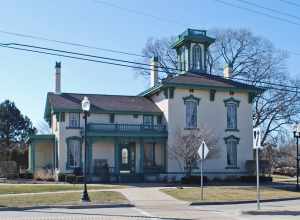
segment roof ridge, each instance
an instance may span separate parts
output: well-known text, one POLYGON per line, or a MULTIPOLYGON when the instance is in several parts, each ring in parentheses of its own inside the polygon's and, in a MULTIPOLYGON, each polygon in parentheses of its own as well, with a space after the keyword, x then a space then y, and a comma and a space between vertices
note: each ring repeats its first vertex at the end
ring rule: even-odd
POLYGON ((69 92, 65 92, 58 94, 57 94, 53 92, 48 92, 48 94, 59 95, 57 96, 64 95, 85 95, 90 96, 88 95, 99 96, 111 96, 126 97, 140 97, 144 98, 145 97, 134 95, 120 95, 108 94, 104 94, 88 93, 77 93, 69 92))

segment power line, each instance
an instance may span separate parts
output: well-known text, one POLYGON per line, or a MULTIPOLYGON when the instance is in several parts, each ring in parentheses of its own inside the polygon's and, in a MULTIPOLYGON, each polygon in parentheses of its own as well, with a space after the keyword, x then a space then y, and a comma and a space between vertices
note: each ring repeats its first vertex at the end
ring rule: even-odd
MULTIPOLYGON (((124 67, 131 68, 146 70, 150 71, 152 69, 139 66, 137 66, 113 62, 104 61, 96 59, 87 58, 74 56, 57 53, 41 51, 36 50, 32 49, 21 48, 13 46, 9 46, 13 44, 0 44, 0 47, 8 48, 18 50, 36 53, 56 56, 68 58, 79 60, 87 61, 111 65, 124 67)), ((287 85, 270 83, 261 81, 258 83, 271 85, 284 87, 285 88, 281 88, 270 86, 264 86, 261 88, 268 89, 272 89, 277 90, 290 92, 294 92, 298 93, 298 91, 300 87, 296 87, 287 85), (296 90, 285 89, 287 88, 293 88, 296 90)), ((249 80, 240 78, 240 79, 231 77, 230 79, 233 79, 243 81, 251 81, 249 80)), ((171 73, 164 70, 163 70, 159 72, 169 73, 171 73)), ((51 50, 55 51, 55 49, 47 48, 51 50)), ((225 77, 218 76, 217 77, 223 78, 225 77)), ((178 73, 172 72, 173 74, 177 74, 178 73)), ((67 51, 67 52, 72 53, 74 52, 67 51)), ((150 63, 149 66, 151 66, 150 63)))
POLYGON ((284 22, 295 25, 300 26, 300 23, 295 22, 281 17, 275 16, 274 15, 263 12, 256 10, 241 6, 231 3, 221 0, 213 0, 215 1, 225 5, 240 9, 257 14, 261 15, 274 19, 278 20, 282 22, 284 22))
POLYGON ((182 26, 186 26, 186 24, 180 23, 182 22, 176 20, 168 19, 154 15, 149 13, 134 9, 128 8, 114 4, 113 3, 101 0, 94 0, 94 2, 100 4, 115 8, 119 9, 120 10, 126 11, 130 13, 137 14, 135 15, 140 15, 145 17, 149 17, 156 20, 161 22, 170 23, 182 26))
POLYGON ((26 38, 43 41, 50 42, 52 42, 66 45, 80 47, 88 49, 94 49, 96 50, 120 54, 133 56, 140 57, 148 58, 147 56, 135 53, 128 52, 110 49, 99 47, 89 45, 78 43, 66 41, 59 40, 47 38, 40 36, 33 35, 20 33, 7 31, 5 30, 0 30, 0 33, 8 35, 26 38))
MULTIPOLYGON (((98 56, 84 53, 81 53, 63 50, 56 49, 31 45, 15 43, 7 43, 1 45, 8 46, 14 45, 15 46, 27 47, 37 49, 47 50, 49 51, 63 53, 75 55, 84 56, 88 57, 93 58, 108 60, 116 62, 122 62, 136 65, 140 65, 150 67, 154 67, 165 70, 167 70, 169 71, 164 73, 178 74, 178 70, 177 68, 165 67, 158 66, 154 66, 150 64, 137 62, 127 60, 117 59, 109 57, 98 56), (174 73, 175 72, 170 72, 169 70, 173 71, 177 71, 174 73)), ((253 82, 252 80, 241 78, 235 77, 231 79, 248 81, 249 82, 253 82)), ((261 82, 269 85, 282 86, 282 84, 273 83, 265 82, 261 82)), ((292 86, 288 86, 290 88, 297 88, 299 87, 292 86)), ((285 88, 287 85, 284 85, 285 88)), ((161 70, 160 70, 161 72, 163 71, 161 70)))
POLYGON ((298 7, 300 7, 300 4, 297 3, 292 1, 286 0, 278 0, 285 3, 291 5, 298 7))
MULTIPOLYGON (((13 45, 16 46, 27 47, 37 49, 46 50, 50 51, 63 53, 75 55, 83 56, 100 59, 109 60, 119 62, 123 62, 131 64, 146 66, 152 65, 144 63, 143 63, 131 61, 119 59, 117 59, 109 57, 100 56, 83 53, 74 52, 63 50, 58 49, 54 49, 50 48, 37 46, 24 44, 14 43, 9 43, 5 44, 1 44, 4 45, 9 46, 13 45)), ((156 66, 157 68, 161 68, 162 67, 156 66)))
POLYGON ((252 6, 253 6, 257 8, 263 9, 268 11, 276 13, 281 15, 290 17, 295 19, 300 20, 300 17, 295 15, 283 12, 282 11, 270 8, 254 3, 246 0, 235 0, 252 6))

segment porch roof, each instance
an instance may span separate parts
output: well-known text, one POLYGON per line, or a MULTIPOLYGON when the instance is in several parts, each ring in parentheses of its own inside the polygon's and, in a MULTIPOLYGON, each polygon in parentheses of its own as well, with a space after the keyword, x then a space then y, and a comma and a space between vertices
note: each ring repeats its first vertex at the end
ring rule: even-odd
POLYGON ((28 140, 28 142, 39 141, 43 140, 52 142, 53 141, 54 143, 55 139, 55 135, 53 134, 38 134, 34 135, 31 135, 28 140))

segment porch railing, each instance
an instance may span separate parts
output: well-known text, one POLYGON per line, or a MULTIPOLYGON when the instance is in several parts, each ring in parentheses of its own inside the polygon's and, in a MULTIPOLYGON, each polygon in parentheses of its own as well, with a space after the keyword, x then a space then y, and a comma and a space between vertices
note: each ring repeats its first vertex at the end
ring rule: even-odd
POLYGON ((127 132, 130 133, 139 132, 158 133, 166 133, 167 131, 167 129, 165 125, 156 125, 136 124, 115 124, 95 123, 89 123, 87 127, 88 131, 93 132, 116 132, 123 133, 127 132))

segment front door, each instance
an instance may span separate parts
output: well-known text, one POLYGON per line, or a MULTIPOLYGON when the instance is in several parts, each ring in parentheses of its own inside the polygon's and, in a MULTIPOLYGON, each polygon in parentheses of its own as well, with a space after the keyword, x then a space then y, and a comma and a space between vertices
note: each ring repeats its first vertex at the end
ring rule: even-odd
POLYGON ((120 152, 119 154, 120 156, 119 161, 120 169, 120 173, 126 174, 130 174, 134 173, 135 169, 135 144, 133 143, 127 143, 125 144, 121 144, 120 148, 120 152))

